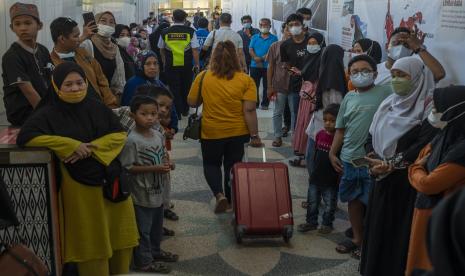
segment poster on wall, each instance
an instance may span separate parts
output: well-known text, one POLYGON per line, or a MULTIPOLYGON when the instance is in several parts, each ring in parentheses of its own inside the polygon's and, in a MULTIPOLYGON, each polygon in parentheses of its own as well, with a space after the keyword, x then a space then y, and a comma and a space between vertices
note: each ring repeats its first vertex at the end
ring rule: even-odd
POLYGON ((385 50, 390 37, 394 29, 401 26, 411 29, 419 38, 424 39, 424 43, 429 51, 442 63, 446 70, 447 77, 440 85, 465 83, 465 75, 458 72, 465 72, 465 64, 455 57, 465 55, 465 18, 465 8, 463 0, 329 0, 328 14, 329 20, 328 32, 329 42, 339 44, 346 50, 350 49, 355 41, 366 37, 378 41, 385 50))
POLYGON ((305 7, 311 9, 312 13, 312 28, 324 32, 328 31, 327 30, 328 21, 327 18, 328 0, 273 0, 272 5, 272 13, 273 25, 275 26, 275 30, 279 31, 282 23, 285 22, 287 17, 291 14, 296 12, 300 8, 305 7))

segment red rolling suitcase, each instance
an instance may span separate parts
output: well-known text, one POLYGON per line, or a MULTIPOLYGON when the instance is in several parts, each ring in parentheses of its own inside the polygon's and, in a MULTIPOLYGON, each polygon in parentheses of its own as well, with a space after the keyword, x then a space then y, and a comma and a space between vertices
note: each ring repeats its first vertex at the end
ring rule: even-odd
POLYGON ((265 149, 262 147, 263 162, 248 162, 246 147, 246 162, 237 163, 233 166, 231 174, 235 220, 235 234, 237 243, 241 243, 244 236, 246 237, 282 236, 287 244, 293 233, 293 223, 292 203, 290 191, 288 168, 286 164, 275 162, 266 162, 265 149))

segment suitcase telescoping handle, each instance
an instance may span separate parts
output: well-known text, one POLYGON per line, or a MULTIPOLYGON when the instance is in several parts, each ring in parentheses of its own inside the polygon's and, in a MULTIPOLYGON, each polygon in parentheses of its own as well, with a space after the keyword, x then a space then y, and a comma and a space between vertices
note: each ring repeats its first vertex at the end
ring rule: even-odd
MULTIPOLYGON (((248 154, 248 149, 253 146, 251 146, 250 143, 246 143, 244 147, 244 156, 245 162, 248 162, 249 161, 248 154)), ((265 148, 263 145, 262 147, 260 147, 262 150, 262 158, 264 163, 267 162, 265 148)))

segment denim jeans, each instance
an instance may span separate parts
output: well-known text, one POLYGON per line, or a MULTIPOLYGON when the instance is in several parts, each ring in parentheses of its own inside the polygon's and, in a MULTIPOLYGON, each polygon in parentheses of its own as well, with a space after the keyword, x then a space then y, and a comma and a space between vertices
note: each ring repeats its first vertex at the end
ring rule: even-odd
POLYGON ((322 198, 324 200, 325 206, 322 218, 322 225, 332 227, 335 216, 334 217, 337 206, 338 187, 335 182, 333 185, 321 186, 314 183, 310 183, 308 191, 308 204, 306 218, 306 222, 313 225, 318 225, 319 206, 322 198))
POLYGON ((368 204, 369 191, 370 191, 373 181, 370 175, 367 167, 355 167, 350 163, 343 161, 343 173, 340 184, 339 193, 340 198, 341 202, 349 202, 355 200, 359 200, 366 205, 368 204))
POLYGON ((140 237, 138 246, 134 250, 134 265, 137 267, 143 267, 148 265, 153 262, 154 257, 159 256, 161 251, 160 246, 163 233, 163 225, 164 209, 163 205, 157 208, 150 208, 134 205, 136 219, 140 237))
POLYGON ((294 96, 293 94, 289 94, 278 92, 276 96, 275 107, 273 113, 273 117, 274 138, 281 138, 283 133, 282 132, 283 116, 286 102, 288 104, 291 114, 291 130, 293 130, 295 126, 295 122, 297 109, 294 109, 293 100, 294 96))
POLYGON ((254 80, 256 85, 257 93, 257 108, 260 101, 259 91, 260 85, 260 81, 263 80, 263 87, 261 105, 263 107, 268 107, 269 105, 269 101, 267 93, 267 70, 268 69, 264 68, 251 67, 250 70, 250 75, 254 80))

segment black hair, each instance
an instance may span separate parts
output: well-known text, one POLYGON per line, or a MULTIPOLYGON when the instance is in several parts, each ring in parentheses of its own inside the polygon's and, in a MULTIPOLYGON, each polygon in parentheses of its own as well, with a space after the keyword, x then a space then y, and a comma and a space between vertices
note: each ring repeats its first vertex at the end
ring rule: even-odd
POLYGON ((145 32, 148 33, 148 31, 147 30, 142 28, 142 30, 141 28, 138 32, 140 35, 141 32, 145 32))
POLYGON ((410 35, 411 31, 409 28, 405 27, 399 27, 395 28, 393 32, 391 34, 390 39, 395 35, 399 33, 406 33, 410 35))
POLYGON ((63 36, 67 38, 70 34, 72 34, 74 28, 78 26, 78 23, 73 20, 69 18, 63 17, 59 17, 52 21, 50 25, 50 29, 53 42, 56 43, 58 39, 58 37, 62 35, 63 36))
POLYGON ((146 20, 145 18, 142 22, 143 25, 147 24, 148 22, 147 18, 146 20))
POLYGON ((158 104, 155 98, 147 96, 139 95, 133 97, 130 103, 130 110, 132 113, 136 113, 143 104, 154 104, 158 109, 158 104))
POLYGON ((135 93, 134 96, 140 96, 151 97, 155 99, 156 99, 160 96, 166 96, 170 98, 170 99, 174 99, 174 97, 172 93, 166 88, 152 85, 142 85, 137 88, 135 93))
POLYGON ((241 17, 241 22, 245 21, 243 20, 248 20, 252 21, 252 17, 249 15, 245 15, 241 17))
POLYGON ((312 12, 311 9, 303 7, 304 8, 300 8, 295 12, 298 14, 304 15, 308 15, 312 16, 312 12))
POLYGON ((183 22, 185 21, 187 17, 187 13, 183 10, 181 9, 178 9, 174 10, 172 15, 173 17, 173 21, 178 23, 183 22))
POLYGON ((137 27, 139 25, 135 23, 130 23, 129 27, 132 31, 132 29, 137 27))
POLYGON ((281 32, 284 33, 284 31, 287 25, 285 25, 287 24, 283 22, 281 25, 281 32))
POLYGON ((361 61, 365 61, 369 63, 373 70, 373 71, 377 72, 377 64, 373 58, 368 55, 364 54, 353 57, 349 62, 348 65, 348 70, 350 74, 350 72, 351 66, 356 62, 361 61))
POLYGON ((260 20, 260 21, 264 21, 268 22, 271 27, 271 23, 272 24, 270 19, 268 18, 263 18, 261 19, 260 20))
POLYGON ((129 27, 127 25, 121 24, 116 24, 115 29, 115 34, 114 32, 113 36, 115 39, 119 38, 120 35, 123 30, 127 30, 129 34, 130 35, 131 35, 131 31, 129 27))
POLYGON ((222 13, 220 16, 219 21, 222 23, 227 24, 231 24, 232 22, 232 18, 231 14, 227 13, 222 13))
POLYGON ((334 104, 329 104, 323 111, 323 115, 328 114, 333 115, 335 118, 336 116, 337 118, 340 107, 340 104, 338 104, 332 103, 334 104))
POLYGON ((197 23, 199 28, 208 28, 208 26, 209 22, 207 18, 203 17, 201 17, 198 21, 197 23))
POLYGON ((297 14, 292 14, 288 16, 286 20, 286 24, 288 24, 293 21, 299 21, 302 25, 303 23, 303 17, 301 15, 297 14))

